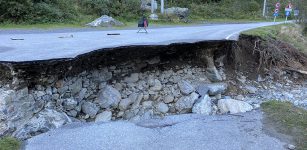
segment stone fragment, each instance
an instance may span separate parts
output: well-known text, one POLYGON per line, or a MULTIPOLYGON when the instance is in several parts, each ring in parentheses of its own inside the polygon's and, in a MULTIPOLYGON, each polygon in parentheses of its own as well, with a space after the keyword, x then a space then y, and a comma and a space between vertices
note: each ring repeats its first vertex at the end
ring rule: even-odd
POLYGON ((213 67, 211 68, 207 68, 206 71, 206 75, 209 80, 213 82, 219 82, 223 80, 223 79, 219 72, 216 68, 217 67, 213 67))
POLYGON ((121 99, 121 95, 118 90, 117 90, 111 86, 107 85, 109 86, 107 86, 99 92, 98 97, 99 104, 101 108, 106 108, 115 107, 115 109, 118 105, 121 99))
POLYGON ((142 104, 142 106, 146 109, 154 107, 153 106, 153 101, 144 101, 142 104))
POLYGON ((81 100, 83 100, 85 97, 87 90, 86 88, 82 88, 78 95, 78 99, 81 100))
POLYGON ((183 95, 188 95, 195 91, 195 88, 188 82, 184 80, 180 80, 182 81, 179 81, 178 85, 180 90, 183 95))
POLYGON ((119 104, 119 108, 120 110, 124 110, 128 109, 128 107, 134 102, 129 98, 125 98, 127 99, 122 99, 119 104))
POLYGON ((212 112, 212 106, 210 97, 207 95, 203 97, 202 97, 196 101, 196 102, 193 107, 192 112, 197 114, 210 115, 212 112))
POLYGON ((162 102, 159 102, 157 105, 157 111, 158 111, 164 114, 168 112, 169 110, 169 109, 168 105, 162 102))
POLYGON ((71 122, 70 118, 64 113, 60 112, 50 109, 45 109, 37 114, 28 121, 24 126, 17 129, 13 134, 13 136, 18 138, 19 139, 23 140, 39 134, 42 133, 46 132, 52 129, 58 128, 66 124, 71 122))
POLYGON ((258 89, 252 86, 245 86, 246 91, 251 94, 255 94, 258 90, 258 89))
POLYGON ((52 95, 53 94, 52 89, 51 87, 47 87, 45 91, 47 93, 45 94, 52 95))
POLYGON ((160 81, 156 79, 155 78, 153 86, 150 88, 152 91, 158 91, 162 90, 162 85, 160 81))
POLYGON ((95 122, 107 122, 111 120, 112 118, 112 112, 110 111, 105 111, 103 112, 98 114, 95 119, 95 122))
POLYGON ((227 88, 228 87, 226 83, 215 83, 211 84, 203 84, 198 87, 197 88, 197 92, 200 92, 198 93, 202 95, 200 96, 206 96, 204 95, 208 94, 212 96, 214 96, 220 94, 224 94, 226 92, 227 88), (205 92, 208 91, 208 93, 205 92))
POLYGON ((82 112, 88 115, 92 118, 95 118, 96 115, 99 110, 99 109, 96 105, 96 104, 89 102, 85 102, 83 103, 81 109, 82 107, 82 112))
POLYGON ((254 108, 251 105, 245 102, 232 99, 222 99, 218 101, 218 107, 221 113, 224 114, 229 112, 230 114, 243 113, 249 111, 250 111, 254 108))
POLYGON ((174 96, 168 95, 162 100, 167 104, 170 103, 174 101, 174 96))
POLYGON ((182 113, 186 113, 191 112, 191 110, 196 100, 198 99, 199 95, 196 93, 192 93, 192 94, 188 96, 184 96, 179 99, 175 104, 176 110, 177 110, 182 113))
POLYGON ((72 95, 74 96, 80 92, 82 88, 82 78, 78 78, 80 79, 77 79, 74 83, 69 86, 69 89, 72 95))
POLYGON ((40 98, 46 94, 44 91, 36 91, 35 90, 34 95, 36 99, 40 98))
POLYGON ((64 99, 63 104, 64 108, 67 110, 71 110, 75 108, 76 106, 77 108, 78 102, 73 98, 67 98, 69 99, 64 99))
POLYGON ((130 76, 125 78, 124 81, 124 82, 129 83, 134 83, 138 81, 139 79, 139 74, 137 73, 132 73, 130 76))
POLYGON ((76 117, 78 113, 76 110, 71 110, 66 113, 66 114, 71 117, 76 117))

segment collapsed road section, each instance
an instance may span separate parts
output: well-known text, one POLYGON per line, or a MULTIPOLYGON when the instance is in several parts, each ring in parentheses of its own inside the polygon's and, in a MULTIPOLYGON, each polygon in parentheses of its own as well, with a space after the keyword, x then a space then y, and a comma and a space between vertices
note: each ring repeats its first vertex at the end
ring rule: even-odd
POLYGON ((123 119, 133 121, 169 115, 188 113, 195 113, 209 115, 244 112, 259 108, 259 104, 264 101, 270 99, 290 100, 299 106, 307 107, 306 77, 296 71, 290 71, 285 68, 281 68, 282 65, 291 65, 294 61, 299 70, 304 69, 307 63, 305 55, 300 55, 288 45, 278 44, 274 47, 279 47, 284 51, 290 51, 286 54, 292 60, 279 61, 285 57, 274 56, 264 58, 261 54, 267 44, 262 45, 260 38, 243 36, 237 41, 220 40, 189 43, 176 43, 165 45, 148 45, 126 46, 111 48, 106 48, 79 55, 74 58, 69 58, 29 61, 1 62, 0 115, 0 136, 11 135, 20 139, 26 139, 39 134, 72 122, 98 122, 123 119), (271 62, 271 68, 260 60, 271 62), (283 61, 287 64, 279 64, 283 61))

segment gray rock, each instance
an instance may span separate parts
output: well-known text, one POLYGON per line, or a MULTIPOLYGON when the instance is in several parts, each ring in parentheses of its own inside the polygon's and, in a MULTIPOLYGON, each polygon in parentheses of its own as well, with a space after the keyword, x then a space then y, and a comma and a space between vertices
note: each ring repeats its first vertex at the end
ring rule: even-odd
POLYGON ((45 105, 45 101, 40 99, 41 100, 36 100, 34 104, 33 105, 33 113, 37 113, 43 109, 45 105))
POLYGON ((107 86, 99 92, 98 97, 99 104, 101 108, 104 108, 117 107, 121 99, 121 95, 118 90, 117 90, 114 88, 110 86, 107 86))
POLYGON ((218 101, 218 107, 220 111, 222 114, 230 112, 229 113, 231 114, 242 113, 253 110, 253 107, 249 104, 245 102, 232 99, 222 99, 218 101))
POLYGON ((88 115, 92 118, 95 118, 96 114, 98 113, 99 109, 96 105, 96 104, 89 102, 84 102, 82 105, 81 110, 82 108, 82 112, 88 115))
POLYGON ((142 106, 146 109, 154 107, 153 106, 153 101, 144 101, 142 104, 142 106))
POLYGON ((251 94, 255 94, 258 90, 258 89, 252 86, 245 86, 246 91, 251 94))
POLYGON ((193 113, 206 115, 210 115, 212 112, 212 106, 210 97, 207 95, 203 97, 198 100, 197 101, 194 105, 192 111, 193 113))
POLYGON ((103 112, 98 114, 95 119, 95 122, 107 122, 111 120, 112 118, 112 112, 110 111, 105 111, 103 112))
POLYGON ((62 95, 66 93, 68 91, 69 87, 68 86, 64 86, 60 88, 57 89, 59 90, 57 90, 60 95, 62 95))
POLYGON ((35 91, 34 94, 35 98, 38 99, 45 95, 46 93, 43 91, 35 91))
POLYGON ((42 133, 46 132, 52 129, 58 128, 66 124, 71 122, 70 118, 64 113, 49 109, 45 109, 37 114, 33 117, 23 126, 17 129, 13 134, 13 136, 23 140, 39 134, 42 133))
POLYGON ((66 113, 66 114, 71 117, 76 117, 78 113, 76 110, 71 110, 66 113))
POLYGON ((246 82, 246 77, 242 75, 239 75, 237 78, 237 80, 241 82, 243 84, 247 83, 246 82))
POLYGON ((174 101, 174 96, 168 95, 162 100, 167 104, 170 103, 174 101))
POLYGON ((169 109, 168 105, 162 102, 159 102, 157 105, 157 111, 158 111, 164 114, 168 112, 169 110, 169 109))
POLYGON ((234 98, 237 100, 241 100, 242 101, 246 98, 242 95, 238 95, 234 98))
POLYGON ((92 22, 86 25, 88 26, 95 27, 102 26, 106 27, 113 26, 121 26, 125 25, 121 22, 113 18, 106 15, 101 16, 100 18, 98 18, 92 22))
POLYGON ((78 102, 73 98, 67 98, 69 99, 64 99, 63 104, 64 108, 67 110, 71 110, 75 108, 76 106, 77 108, 78 102))
POLYGON ((72 95, 74 96, 80 92, 82 88, 82 78, 78 78, 80 79, 77 79, 74 83, 69 86, 69 89, 72 95))
MULTIPOLYGON (((92 73, 92 80, 96 83, 106 82, 111 79, 112 79, 112 75, 113 76, 111 72, 110 71, 109 73, 107 68, 103 68, 102 70, 96 70, 90 73, 92 73)), ((95 84, 91 84, 89 85, 93 85, 95 84)))
POLYGON ((78 95, 78 99, 81 100, 83 100, 85 97, 87 90, 86 88, 82 88, 78 95))
POLYGON ((46 93, 46 94, 50 95, 54 94, 52 92, 52 88, 51 87, 47 87, 45 91, 46 93))
POLYGON ((219 82, 223 80, 221 74, 220 76, 218 69, 217 71, 216 67, 211 67, 213 68, 207 68, 206 71, 206 75, 209 80, 213 82, 219 82))
POLYGON ((178 84, 180 90, 183 95, 188 95, 195 91, 195 88, 188 82, 184 80, 181 80, 178 84))
POLYGON ((127 110, 129 107, 133 102, 130 98, 125 98, 127 99, 122 99, 119 104, 119 109, 122 110, 127 110))
MULTIPOLYGON (((132 109, 136 109, 140 107, 140 104, 144 96, 144 94, 142 93, 138 94, 137 93, 137 97, 134 102, 132 106, 132 109)), ((133 97, 134 99, 134 95, 133 94, 128 97, 133 97)))
POLYGON ((189 96, 184 96, 179 99, 175 104, 175 106, 176 110, 177 110, 182 113, 192 112, 191 111, 191 110, 196 100, 197 100, 199 96, 197 93, 193 93, 189 96))
POLYGON ((184 19, 188 17, 189 13, 189 9, 188 8, 172 7, 170 8, 165 9, 165 13, 169 15, 177 15, 180 19, 184 19))
POLYGON ((60 96, 59 94, 53 94, 52 96, 52 100, 58 100, 60 96))
POLYGON ((198 87, 197 86, 197 91, 203 96, 204 96, 208 93, 205 93, 206 90, 208 90, 209 95, 214 96, 220 94, 224 94, 226 92, 227 88, 227 84, 225 83, 214 83, 212 84, 203 84, 198 87))
POLYGON ((162 85, 160 81, 156 79, 155 78, 153 86, 150 88, 152 91, 158 91, 162 90, 162 85))
POLYGON ((139 79, 139 74, 137 73, 132 73, 130 76, 125 78, 124 81, 124 82, 129 83, 134 83, 138 81, 139 79))

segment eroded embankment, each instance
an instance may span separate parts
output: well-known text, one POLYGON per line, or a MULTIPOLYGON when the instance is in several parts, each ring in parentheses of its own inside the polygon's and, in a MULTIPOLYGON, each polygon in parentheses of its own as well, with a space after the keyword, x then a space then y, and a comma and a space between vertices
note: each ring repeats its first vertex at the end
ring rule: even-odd
MULTIPOLYGON (((267 97, 259 98, 257 94, 263 95, 261 89, 267 88, 264 92, 274 88, 276 82, 272 80, 274 74, 269 71, 265 74, 257 71, 259 56, 247 45, 257 41, 249 37, 242 37, 239 42, 227 41, 219 41, 203 42, 192 44, 177 44, 166 46, 149 46, 127 47, 100 50, 80 56, 72 60, 53 60, 36 62, 14 63, 2 63, 1 70, 0 129, 0 135, 12 135, 22 140, 73 121, 104 121, 121 119, 130 120, 146 119, 150 117, 193 112, 208 115, 243 112, 258 108, 261 101, 267 97), (264 75, 257 84, 251 81, 259 76, 264 75)), ((302 80, 303 76, 296 73, 297 80, 302 80)), ((296 95, 292 98, 300 97, 304 100, 304 95, 296 95)), ((306 88, 299 83, 297 88, 306 88)), ((290 75, 286 72, 282 77, 290 75)), ((275 88, 282 92, 282 88, 275 88)))

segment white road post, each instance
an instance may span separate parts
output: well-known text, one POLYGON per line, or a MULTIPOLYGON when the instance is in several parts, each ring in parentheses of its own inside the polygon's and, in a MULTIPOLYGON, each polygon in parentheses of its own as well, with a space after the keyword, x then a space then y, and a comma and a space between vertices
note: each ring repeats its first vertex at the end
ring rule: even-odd
POLYGON ((267 16, 266 15, 266 14, 265 11, 266 13, 266 8, 267 0, 264 0, 263 9, 263 17, 267 16))
POLYGON ((151 0, 151 12, 153 15, 154 11, 154 0, 151 0))
POLYGON ((161 0, 161 14, 164 14, 164 0, 161 0))

